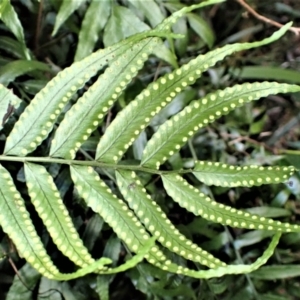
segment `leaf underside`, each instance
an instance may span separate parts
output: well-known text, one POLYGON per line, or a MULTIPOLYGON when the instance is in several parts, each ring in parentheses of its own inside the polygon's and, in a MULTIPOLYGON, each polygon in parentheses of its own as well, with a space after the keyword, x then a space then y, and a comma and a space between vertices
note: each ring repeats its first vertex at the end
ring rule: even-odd
MULTIPOLYGON (((249 273, 260 267, 272 255, 282 232, 300 232, 300 226, 262 217, 218 203, 194 187, 174 171, 156 171, 159 167, 181 148, 198 130, 245 103, 273 94, 299 92, 300 86, 273 82, 247 83, 214 92, 192 102, 159 127, 145 146, 139 166, 117 165, 128 149, 158 113, 186 88, 194 83, 203 73, 227 56, 235 52, 265 45, 276 40, 286 32, 291 24, 285 25, 271 36, 258 42, 228 45, 199 56, 174 71, 164 75, 149 85, 118 114, 97 143, 95 158, 90 164, 114 168, 116 173, 108 173, 115 182, 124 199, 120 199, 87 161, 72 161, 80 148, 100 125, 122 93, 143 66, 149 55, 158 52, 163 42, 161 38, 176 38, 181 36, 171 33, 171 26, 180 18, 194 9, 223 2, 225 0, 210 0, 179 10, 166 19, 154 29, 137 34, 111 46, 96 52, 58 73, 31 101, 14 126, 6 141, 3 158, 12 156, 22 157, 28 194, 34 207, 58 249, 76 265, 77 271, 69 274, 61 273, 48 255, 27 210, 25 202, 8 171, 0 164, 0 225, 15 244, 20 255, 45 277, 56 280, 69 280, 94 272, 100 274, 112 274, 124 271, 135 266, 145 258, 151 264, 165 271, 205 279, 231 274, 249 273), (202 218, 227 226, 276 232, 264 253, 252 265, 227 265, 184 236, 171 222, 146 190, 137 174, 129 168, 161 175, 163 186, 168 195, 183 208, 202 218), (55 127, 48 157, 41 158, 41 162, 69 163, 71 177, 78 194, 95 213, 101 216, 135 256, 113 269, 110 265, 113 260, 103 257, 95 261, 81 239, 50 173, 44 166, 26 161, 25 157, 36 149, 48 136, 55 127), (198 271, 181 266, 170 259, 172 253, 195 263, 210 268, 198 271), (76 100, 78 89, 84 94, 65 112, 69 100, 76 100), (91 86, 85 86, 93 76, 103 69, 102 73, 91 86), (62 111, 64 116, 60 124, 56 124, 62 111)), ((203 184, 227 187, 254 186, 287 182, 296 170, 292 167, 234 166, 217 162, 195 161, 191 170, 182 170, 177 173, 192 173, 203 184)), ((5 87, 0 84, 0 130, 16 107, 20 106, 21 100, 5 87)), ((62 16, 65 20, 70 14, 65 3, 59 12, 55 27, 55 32, 62 24, 62 16)), ((74 11, 85 0, 71 6, 74 11)), ((89 40, 89 49, 93 47, 93 41, 89 40)), ((81 34, 81 47, 85 38, 81 34)), ((149 13, 155 25, 155 17, 149 13)), ((19 34, 19 39, 23 40, 23 36, 19 34)))

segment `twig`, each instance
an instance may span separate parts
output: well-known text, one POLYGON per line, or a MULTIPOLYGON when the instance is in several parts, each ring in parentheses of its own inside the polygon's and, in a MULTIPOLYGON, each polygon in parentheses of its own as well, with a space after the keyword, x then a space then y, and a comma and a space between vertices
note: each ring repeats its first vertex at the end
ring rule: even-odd
POLYGON ((44 0, 40 1, 38 12, 36 23, 36 29, 34 42, 35 46, 35 54, 38 55, 39 49, 39 39, 41 31, 41 25, 43 9, 43 1, 44 0))
MULTIPOLYGON (((239 4, 245 8, 248 12, 258 19, 266 23, 268 23, 275 26, 279 28, 283 27, 284 25, 259 14, 250 6, 243 0, 236 0, 239 4)), ((296 35, 298 36, 300 33, 300 28, 298 27, 291 27, 290 26, 289 31, 291 31, 296 35)))

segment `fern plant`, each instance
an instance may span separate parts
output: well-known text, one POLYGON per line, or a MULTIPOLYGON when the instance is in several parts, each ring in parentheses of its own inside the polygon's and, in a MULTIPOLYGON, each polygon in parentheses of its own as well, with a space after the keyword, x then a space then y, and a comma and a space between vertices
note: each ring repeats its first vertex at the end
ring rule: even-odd
MULTIPOLYGON (((133 35, 124 40, 90 55, 58 73, 30 102, 7 136, 3 153, 0 157, 0 225, 14 243, 20 255, 45 277, 57 280, 69 280, 94 272, 100 274, 113 274, 129 269, 145 259, 151 264, 166 271, 196 278, 210 278, 230 274, 249 273, 263 265, 273 253, 282 232, 300 232, 300 226, 262 217, 218 203, 194 187, 186 175, 191 175, 202 183, 225 187, 254 186, 287 182, 296 170, 291 166, 265 167, 257 165, 235 166, 222 163, 196 160, 185 169, 170 169, 168 162, 200 129, 248 102, 254 101, 271 94, 300 92, 300 86, 275 82, 245 83, 213 92, 193 101, 158 127, 145 146, 139 163, 130 164, 124 159, 126 153, 147 127, 156 115, 160 114, 179 93, 196 82, 204 72, 226 57, 236 52, 262 46, 277 40, 287 31, 291 24, 286 25, 271 36, 261 41, 228 45, 198 56, 187 63, 160 77, 143 90, 123 108, 109 125, 97 144, 94 158, 83 160, 77 154, 101 123, 149 57, 162 43, 162 39, 181 38, 178 34, 171 33, 171 27, 178 19, 195 9, 222 2, 222 0, 210 0, 177 11, 152 30, 133 35), (274 233, 270 244, 260 258, 250 265, 229 265, 204 250, 181 233, 171 222, 161 208, 151 197, 143 179, 143 174, 157 175, 161 178, 164 189, 170 198, 191 213, 213 222, 239 228, 266 230, 274 233), (51 164, 68 165, 71 177, 78 194, 93 211, 101 216, 123 242, 127 249, 135 255, 120 266, 112 267, 108 258, 94 259, 80 238, 67 209, 49 171, 51 164), (60 272, 48 254, 27 210, 26 204, 7 167, 8 163, 18 162, 23 164, 26 184, 29 198, 57 248, 77 266, 78 270, 69 274, 60 272), (171 260, 170 252, 203 266, 200 271, 184 267, 171 260), (109 187, 103 176, 104 172, 116 183, 109 187), (39 146, 45 141, 49 142, 46 146, 48 152, 44 154, 39 146), (82 95, 74 104, 71 100, 79 90, 82 95), (85 90, 87 83, 94 75, 99 77, 85 90)), ((0 91, 0 112, 4 127, 10 115, 11 106, 17 108, 22 101, 2 84, 0 91)))

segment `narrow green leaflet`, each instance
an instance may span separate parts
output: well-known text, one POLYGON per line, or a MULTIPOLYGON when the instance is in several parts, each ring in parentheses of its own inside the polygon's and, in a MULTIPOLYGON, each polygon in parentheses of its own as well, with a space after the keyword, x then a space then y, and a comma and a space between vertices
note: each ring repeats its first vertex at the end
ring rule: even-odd
POLYGON ((57 246, 60 251, 77 265, 83 267, 94 262, 94 260, 88 252, 78 234, 66 208, 54 183, 53 179, 44 167, 36 164, 28 163, 24 165, 26 181, 30 198, 31 196, 31 201, 46 227, 53 241, 57 246))
POLYGON ((99 299, 104 300, 109 300, 109 287, 111 280, 111 276, 97 276, 97 284, 96 291, 99 298, 99 299))
POLYGON ((207 22, 201 17, 195 14, 188 14, 187 17, 189 23, 191 27, 202 39, 208 46, 211 49, 215 41, 215 35, 213 31, 207 22))
POLYGON ((109 46, 118 42, 126 38, 139 32, 146 31, 150 29, 148 25, 141 21, 133 12, 133 11, 123 6, 117 5, 112 5, 111 14, 107 23, 105 27, 104 33, 103 40, 105 46, 109 46))
POLYGON ((77 0, 75 1, 63 0, 59 9, 59 11, 57 15, 52 35, 53 37, 57 32, 58 30, 62 25, 74 11, 78 9, 82 4, 86 2, 86 0, 77 0))
POLYGON ((21 44, 24 55, 24 58, 30 60, 30 55, 25 43, 23 28, 18 16, 15 11, 13 6, 11 5, 10 0, 2 0, 0 3, 0 18, 5 24, 12 32, 21 44))
POLYGON ((225 266, 225 264, 212 256, 181 234, 170 221, 161 209, 151 198, 146 192, 141 183, 134 172, 122 170, 116 172, 117 182, 121 192, 131 208, 153 236, 156 236, 158 241, 165 247, 171 251, 187 259, 198 262, 211 268, 217 268, 215 267, 225 266))
POLYGON ((54 138, 51 143, 50 156, 55 157, 74 158, 77 151, 83 142, 87 140, 90 135, 99 125, 110 108, 119 97, 123 90, 136 75, 138 71, 142 68, 145 61, 156 45, 159 39, 157 38, 147 38, 137 43, 125 52, 121 56, 117 57, 98 79, 67 113, 56 131, 54 138))
POLYGON ((149 253, 154 246, 155 248, 155 243, 156 237, 151 237, 138 252, 137 254, 127 261, 122 265, 114 268, 109 269, 104 273, 102 274, 112 274, 122 272, 134 267, 139 263, 145 258, 149 255, 149 253))
POLYGON ((264 45, 276 40, 286 32, 291 25, 290 22, 270 37, 258 42, 228 45, 210 52, 205 55, 200 55, 185 65, 171 73, 164 75, 155 82, 151 84, 144 90, 122 110, 110 125, 101 139, 97 147, 96 155, 96 159, 108 162, 118 162, 126 149, 130 146, 140 133, 149 123, 154 116, 164 107, 173 100, 175 96, 188 86, 194 83, 201 75, 205 71, 210 67, 214 65, 228 55, 235 52, 264 45))
POLYGON ((161 24, 157 25, 155 29, 159 30, 160 32, 161 30, 163 31, 170 28, 177 20, 193 10, 198 9, 203 7, 208 6, 215 4, 221 3, 227 1, 225 0, 207 0, 209 1, 204 1, 198 4, 195 4, 190 6, 184 7, 181 9, 175 12, 168 18, 164 20, 161 24))
POLYGON ((168 175, 162 175, 163 184, 169 196, 182 207, 183 207, 194 214, 202 217, 205 219, 225 225, 240 228, 267 230, 283 232, 300 232, 300 226, 282 222, 252 214, 218 203, 207 196, 191 185, 179 175, 170 174, 168 175))
POLYGON ((281 236, 281 234, 280 233, 276 233, 272 239, 271 242, 268 247, 264 252, 262 256, 257 259, 253 264, 249 265, 229 265, 225 267, 221 267, 217 269, 212 269, 205 271, 191 271, 189 272, 189 276, 197 278, 203 278, 207 279, 215 277, 220 277, 225 275, 234 274, 243 274, 250 273, 256 270, 266 263, 268 259, 272 256, 281 236))
POLYGON ((251 278, 254 278, 262 280, 273 280, 271 281, 278 279, 289 279, 293 277, 299 277, 300 275, 300 265, 298 264, 293 264, 287 265, 289 264, 286 264, 282 265, 275 265, 265 266, 256 271, 251 274, 251 278))
POLYGON ((245 186, 245 187, 258 186, 264 184, 273 184, 283 182, 287 183, 289 179, 295 172, 295 168, 291 166, 285 167, 273 166, 265 167, 256 165, 242 166, 234 166, 222 163, 216 162, 196 161, 193 169, 193 173, 198 180, 208 185, 213 185, 226 187, 230 187, 245 186))
POLYGON ((175 153, 201 128, 214 121, 221 116, 227 114, 231 111, 244 104, 251 101, 257 100, 268 95, 273 94, 292 92, 300 92, 300 86, 285 84, 279 84, 275 82, 257 82, 252 84, 248 83, 231 87, 211 93, 199 100, 193 101, 180 112, 159 127, 146 146, 143 155, 141 164, 150 167, 158 167, 171 156, 175 153))
POLYGON ((78 38, 78 44, 74 60, 78 61, 91 54, 98 39, 100 32, 104 27, 108 19, 110 13, 111 5, 111 0, 92 0, 86 12, 83 20, 81 26, 78 38), (102 18, 98 18, 99 15, 102 18), (97 19, 97 22, 94 21, 97 19))
POLYGON ((300 84, 300 79, 298 70, 286 69, 281 68, 283 67, 268 66, 264 65, 262 66, 258 66, 244 66, 240 69, 236 69, 236 68, 229 70, 230 74, 237 78, 241 79, 262 80, 272 80, 288 82, 296 84, 300 84))
POLYGON ((17 96, 13 94, 11 90, 0 84, 0 131, 3 127, 3 126, 8 119, 13 114, 14 110, 18 108, 22 100, 17 97, 17 96))
POLYGON ((50 69, 48 65, 44 63, 37 61, 29 60, 31 61, 25 60, 17 60, 10 62, 5 65, 1 67, 0 74, 0 83, 1 83, 6 86, 10 83, 14 81, 16 77, 26 74, 27 74, 32 71, 38 70, 43 71, 50 71, 50 69))

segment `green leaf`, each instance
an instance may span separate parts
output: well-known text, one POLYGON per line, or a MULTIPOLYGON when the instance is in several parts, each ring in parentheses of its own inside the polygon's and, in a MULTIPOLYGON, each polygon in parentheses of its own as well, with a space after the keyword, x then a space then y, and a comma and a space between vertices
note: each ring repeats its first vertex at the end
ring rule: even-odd
POLYGON ((23 200, 20 194, 16 189, 10 174, 0 164, 0 201, 1 205, 0 216, 0 224, 4 232, 8 234, 16 246, 20 255, 22 256, 43 275, 50 277, 59 273, 58 269, 54 266, 49 258, 37 233, 33 225, 28 212, 27 211, 23 200))
POLYGON ((210 48, 212 48, 213 45, 215 40, 215 36, 214 33, 209 25, 204 19, 199 16, 195 14, 188 14, 187 17, 189 23, 191 28, 197 33, 208 46, 210 48))
POLYGON ((116 43, 126 38, 139 32, 142 32, 150 29, 148 25, 143 22, 130 10, 122 6, 117 5, 113 3, 110 17, 105 27, 103 41, 106 47, 116 43))
POLYGON ((22 75, 27 74, 32 71, 38 70, 43 71, 50 71, 50 70, 49 66, 44 63, 36 61, 20 60, 15 60, 15 61, 8 63, 5 65, 1 67, 0 74, 0 81, 3 85, 7 85, 11 82, 14 81, 17 77, 22 75))
POLYGON ((277 265, 265 266, 254 272, 249 275, 253 278, 263 280, 267 280, 286 279, 300 276, 300 265, 294 264, 286 264, 284 265, 277 265))
POLYGON ((247 186, 249 187, 254 186, 259 186, 263 184, 274 184, 282 182, 288 182, 289 178, 293 175, 295 171, 295 167, 264 167, 256 165, 244 166, 235 166, 216 162, 196 161, 193 169, 193 173, 198 180, 208 185, 212 185, 228 187, 247 186))
POLYGON ((295 85, 281 84, 274 82, 264 82, 260 83, 248 83, 231 87, 211 93, 199 100, 193 101, 180 112, 162 125, 159 128, 148 143, 144 150, 141 164, 150 167, 159 167, 164 161, 175 153, 178 152, 182 145, 186 143, 199 129, 214 121, 221 116, 227 114, 231 111, 244 104, 251 101, 257 100, 270 94, 273 94, 300 91, 300 86, 295 85))
POLYGON ((157 3, 153 0, 149 0, 145 1, 141 0, 129 0, 130 4, 132 4, 138 11, 143 13, 144 15, 149 21, 152 27, 154 27, 163 21, 164 17, 157 3))
POLYGON ((111 65, 105 71, 98 79, 67 113, 64 119, 56 131, 54 138, 51 143, 50 156, 55 157, 74 158, 77 151, 83 142, 87 140, 90 135, 97 127, 124 89, 143 66, 144 62, 157 44, 158 38, 148 38, 137 43, 125 52, 119 57, 112 61, 111 65))
POLYGON ((269 66, 246 66, 241 69, 231 70, 230 73, 231 73, 236 77, 244 79, 260 79, 264 80, 268 79, 289 82, 297 84, 300 84, 300 81, 299 72, 295 70, 290 70, 277 67, 269 66))
POLYGON ((86 2, 86 0, 77 0, 75 1, 63 0, 60 7, 59 11, 56 17, 55 25, 53 30, 52 35, 53 37, 57 32, 58 30, 62 25, 74 11, 78 9, 82 4, 86 2))
POLYGON ((9 173, 0 164, 0 201, 1 205, 0 216, 0 224, 4 232, 8 234, 18 250, 19 254, 27 260, 36 270, 47 278, 59 280, 68 280, 76 278, 92 272, 103 267, 104 264, 110 263, 110 260, 106 258, 102 258, 96 262, 71 274, 62 274, 54 265, 47 253, 39 236, 38 235, 27 211, 23 200, 20 194, 16 189, 9 173))
POLYGON ((3 127, 3 126, 7 120, 11 115, 13 113, 14 109, 17 109, 21 103, 21 99, 20 99, 15 95, 13 94, 11 90, 8 89, 4 86, 0 84, 0 122, 1 120, 0 127, 0 131, 3 127))
POLYGON ((30 163, 26 163, 24 167, 25 171, 26 182, 28 189, 29 196, 31 197, 31 201, 47 229, 53 241, 61 252, 76 264, 83 267, 94 262, 94 260, 88 252, 88 251, 84 246, 77 232, 66 208, 54 183, 53 179, 44 167, 42 166, 30 163))
POLYGON ((211 268, 214 268, 226 265, 218 259, 209 254, 187 238, 177 230, 161 209, 151 198, 146 192, 139 179, 134 172, 120 170, 116 172, 117 183, 122 194, 128 203, 131 209, 133 209, 140 220, 146 227, 151 234, 157 237, 157 240, 165 247, 171 251, 187 259, 198 262, 211 268))
POLYGON ((6 300, 31 300, 33 296, 33 291, 41 276, 38 272, 27 263, 22 267, 22 268, 18 270, 18 274, 15 275, 13 282, 10 288, 6 297, 6 300))
POLYGON ((0 4, 0 17, 1 19, 5 24, 12 32, 21 44, 22 46, 22 50, 26 59, 30 60, 30 55, 25 43, 23 28, 18 16, 15 11, 13 6, 11 5, 10 0, 2 0, 0 4))
POLYGON ((272 255, 279 241, 281 234, 277 232, 273 237, 271 242, 267 249, 264 251, 263 255, 256 260, 253 264, 249 265, 228 265, 224 267, 220 267, 216 269, 212 269, 203 271, 197 271, 182 269, 182 272, 176 272, 181 273, 188 276, 196 278, 203 278, 207 279, 217 277, 219 277, 230 274, 243 274, 250 273, 256 270, 266 263, 267 261, 272 255))
MULTIPOLYGON (((73 165, 71 168, 71 176, 74 182, 76 188, 79 194, 86 202, 89 207, 103 218, 105 222, 109 224, 120 239, 124 241, 130 250, 137 253, 150 238, 145 229, 123 200, 117 198, 100 178, 98 174, 94 171, 92 167, 77 166, 73 165)), ((162 252, 157 254, 157 247, 154 247, 155 250, 151 249, 151 254, 155 256, 158 262, 159 261, 165 258, 162 252)))
POLYGON ((275 231, 282 232, 300 232, 300 226, 273 220, 248 213, 214 201, 210 198, 191 185, 179 175, 168 174, 166 175, 162 175, 163 184, 169 196, 182 207, 183 207, 194 214, 202 217, 205 219, 225 225, 240 228, 254 229, 275 231))
POLYGON ((78 44, 74 60, 78 61, 91 54, 98 39, 100 32, 104 27, 108 19, 110 13, 111 5, 111 0, 93 0, 86 11, 81 27, 79 34, 78 40, 78 44), (100 18, 97 17, 100 16, 100 18))
MULTIPOLYGON (((200 55, 185 65, 173 72, 159 78, 156 82, 152 83, 144 90, 120 112, 107 129, 104 135, 97 146, 96 159, 108 162, 118 162, 122 156, 125 149, 126 151, 140 133, 149 123, 151 119, 179 93, 188 86, 193 84, 201 75, 206 70, 228 55, 234 52, 261 46, 276 40, 287 31, 291 24, 289 23, 276 32, 270 37, 259 42, 239 44, 228 45, 222 48, 211 51, 205 55, 200 55)), ((146 163, 143 160, 142 164, 146 163)))
POLYGON ((98 296, 99 296, 101 300, 109 300, 109 288, 110 278, 109 276, 105 276, 101 275, 103 276, 97 276, 97 288, 96 288, 98 296))
POLYGON ((26 59, 22 46, 22 43, 10 37, 5 36, 1 36, 0 43, 0 49, 4 50, 5 51, 11 55, 19 59, 26 59))

